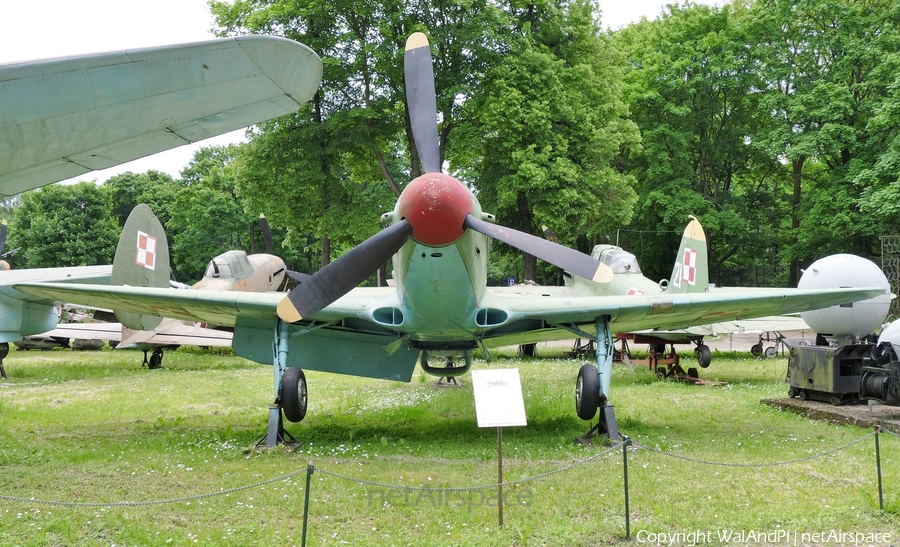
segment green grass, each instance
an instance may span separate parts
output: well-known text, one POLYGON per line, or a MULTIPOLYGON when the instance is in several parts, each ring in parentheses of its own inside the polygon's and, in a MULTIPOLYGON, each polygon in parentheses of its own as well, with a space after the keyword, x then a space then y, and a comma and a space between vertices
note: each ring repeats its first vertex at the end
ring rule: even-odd
MULTIPOLYGON (((623 453, 619 450, 561 473, 505 489, 514 504, 504 509, 504 526, 498 529, 496 506, 487 503, 495 488, 453 494, 402 490, 398 487, 463 487, 493 484, 497 477, 496 430, 477 428, 469 376, 461 389, 434 389, 434 379, 417 372, 407 384, 309 372, 310 410, 306 421, 287 428, 305 444, 294 450, 247 451, 264 435, 272 391, 272 371, 229 354, 184 350, 167 353, 162 370, 140 369, 140 352, 13 351, 4 363, 12 378, 0 388, 0 495, 47 500, 108 503, 163 500, 231 490, 294 473, 288 478, 241 491, 183 502, 145 506, 72 507, 8 501, 0 502, 0 545, 300 545, 307 464, 313 464, 308 545, 603 545, 624 542, 623 453), (397 487, 391 488, 348 481, 330 473, 397 487)), ((900 537, 900 438, 880 435, 886 512, 879 511, 873 439, 822 458, 767 467, 715 466, 675 458, 636 447, 628 451, 632 535, 684 533, 719 530, 806 533, 825 532, 892 533, 895 545, 900 537)), ((759 360, 740 354, 717 354, 703 377, 728 383, 723 386, 696 386, 657 380, 646 368, 615 367, 613 393, 620 428, 641 445, 689 458, 736 464, 763 464, 799 459, 840 447, 869 434, 869 430, 814 421, 759 404, 760 399, 785 396, 785 359, 759 360)), ((556 358, 546 349, 538 359, 516 358, 514 350, 502 350, 493 363, 475 366, 520 369, 529 426, 503 429, 504 479, 519 480, 571 465, 605 450, 574 443, 588 428, 573 415, 574 376, 584 361, 556 358)))

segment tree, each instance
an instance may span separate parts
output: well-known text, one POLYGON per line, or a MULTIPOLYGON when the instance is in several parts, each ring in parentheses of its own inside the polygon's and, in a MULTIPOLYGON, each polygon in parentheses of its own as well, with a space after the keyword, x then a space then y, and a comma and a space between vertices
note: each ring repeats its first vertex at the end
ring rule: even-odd
POLYGON ((51 185, 21 194, 21 203, 15 208, 9 234, 7 249, 19 248, 18 253, 9 261, 17 268, 35 268, 111 264, 119 236, 119 227, 111 214, 112 208, 108 190, 91 182, 82 182, 74 185, 51 185))
POLYGON ((442 154, 456 123, 461 101, 477 87, 481 59, 477 53, 501 34, 495 21, 498 11, 484 0, 463 3, 419 4, 346 0, 324 4, 306 0, 278 0, 265 5, 247 1, 211 3, 222 34, 261 32, 280 35, 303 42, 321 56, 324 67, 322 85, 313 100, 295 115, 264 124, 251 137, 251 145, 239 160, 241 166, 237 173, 238 193, 269 216, 272 222, 288 229, 290 241, 296 245, 317 246, 322 253, 322 266, 329 261, 332 240, 337 248, 347 248, 375 232, 379 215, 389 210, 407 181, 421 174, 406 107, 402 60, 406 38, 415 30, 427 30, 433 44, 442 154), (309 244, 310 235, 315 234, 316 242, 309 244))
MULTIPOLYGON (((760 110, 757 94, 759 79, 748 60, 747 39, 729 7, 719 8, 692 4, 682 8, 671 5, 661 19, 635 24, 617 33, 614 38, 627 57, 625 97, 642 134, 642 149, 632 149, 625 159, 629 171, 639 180, 638 191, 641 197, 632 226, 638 230, 656 231, 656 237, 624 238, 624 245, 639 254, 645 274, 652 278, 668 278, 673 260, 672 253, 690 214, 702 220, 710 241, 710 266, 713 271, 740 264, 739 270, 751 270, 771 247, 779 245, 778 208, 782 192, 776 160, 763 154, 755 144, 755 135, 766 122, 766 113, 760 110)), ((744 280, 731 275, 724 280, 728 285, 744 280)))
POLYGON ((149 205, 161 222, 165 226, 170 217, 169 208, 181 184, 176 182, 169 174, 153 170, 142 173, 127 172, 109 178, 104 185, 108 188, 112 202, 113 214, 119 226, 123 226, 128 216, 136 205, 143 203, 149 205))
POLYGON ((865 188, 879 178, 873 169, 895 132, 878 124, 877 113, 882 109, 897 72, 898 26, 900 22, 900 6, 888 1, 820 0, 759 0, 748 13, 748 27, 755 43, 755 65, 764 79, 762 106, 773 115, 775 124, 758 138, 773 157, 782 158, 789 163, 793 186, 791 217, 791 244, 784 254, 791 261, 789 285, 796 286, 800 260, 811 260, 825 253, 838 251, 871 254, 875 246, 878 227, 864 218, 862 201, 872 193, 865 188))
MULTIPOLYGON (((491 61, 478 92, 466 101, 459 131, 461 138, 450 147, 451 166, 476 188, 482 205, 496 214, 499 222, 529 233, 541 233, 541 225, 548 225, 565 241, 574 242, 579 233, 594 237, 630 220, 636 196, 632 188, 633 178, 618 171, 615 160, 621 149, 640 140, 635 126, 626 119, 626 107, 619 97, 621 74, 615 63, 619 58, 602 37, 593 17, 594 5, 578 0, 560 3, 544 2, 520 13, 511 8, 511 26, 517 29, 491 61)), ((526 280, 535 280, 536 259, 526 254, 523 275, 526 280)))

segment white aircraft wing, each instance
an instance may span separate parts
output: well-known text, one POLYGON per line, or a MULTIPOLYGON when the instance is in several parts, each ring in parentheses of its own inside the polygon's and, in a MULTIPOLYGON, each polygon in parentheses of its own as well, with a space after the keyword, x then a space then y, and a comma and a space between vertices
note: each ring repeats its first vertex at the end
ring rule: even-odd
POLYGON ((268 36, 244 36, 196 43, 89 55, 0 66, 0 196, 9 196, 94 170, 106 168, 294 112, 314 95, 321 80, 322 64, 317 55, 307 47, 291 40, 268 36))

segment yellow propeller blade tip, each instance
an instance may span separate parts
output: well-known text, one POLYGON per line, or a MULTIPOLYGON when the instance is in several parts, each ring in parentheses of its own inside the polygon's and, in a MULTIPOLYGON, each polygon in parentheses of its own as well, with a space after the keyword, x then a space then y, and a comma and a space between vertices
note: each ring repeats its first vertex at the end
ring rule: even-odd
POLYGON ((279 303, 276 310, 279 318, 288 323, 294 323, 300 321, 302 317, 295 307, 287 297, 284 297, 279 303))
POLYGON ((418 48, 423 47, 428 47, 429 45, 428 38, 424 33, 420 32, 416 32, 409 36, 406 42, 405 50, 407 51, 418 48))
POLYGON ((605 264, 601 263, 598 268, 591 280, 597 283, 606 284, 610 283, 614 279, 614 274, 612 270, 605 264))

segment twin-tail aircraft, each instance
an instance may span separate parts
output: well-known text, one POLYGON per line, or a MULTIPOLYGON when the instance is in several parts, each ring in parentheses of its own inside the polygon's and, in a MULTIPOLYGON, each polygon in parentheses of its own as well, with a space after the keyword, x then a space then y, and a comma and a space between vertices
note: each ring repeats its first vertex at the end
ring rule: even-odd
MULTIPOLYGON (((317 55, 305 46, 291 40, 266 36, 247 36, 187 44, 0 65, 0 198, 94 171, 295 112, 314 95, 321 79, 322 65, 317 55)), ((8 343, 55 328, 59 319, 59 309, 13 289, 11 284, 23 281, 109 283, 111 265, 68 268, 0 271, 0 365, 9 348, 8 343)))
POLYGON ((183 319, 233 327, 233 348, 238 355, 273 367, 275 405, 270 409, 267 445, 277 444, 283 415, 297 423, 307 412, 307 384, 303 369, 409 382, 416 365, 439 378, 468 371, 477 350, 488 360, 494 347, 580 337, 597 340, 597 365, 582 365, 576 377, 575 405, 578 416, 591 421, 600 409, 600 426, 610 438, 619 438, 610 389, 613 355, 612 333, 657 328, 681 328, 729 319, 783 314, 865 299, 885 292, 883 288, 765 289, 725 293, 663 291, 650 294, 628 294, 617 287, 613 294, 584 293, 576 287, 487 287, 487 262, 492 240, 498 240, 564 269, 588 286, 612 286, 616 276, 607 264, 574 250, 536 236, 497 225, 470 190, 457 179, 441 172, 433 69, 426 35, 417 32, 406 41, 405 80, 413 133, 425 174, 406 184, 393 211, 381 216, 382 230, 305 280, 288 294, 206 290, 175 290, 155 287, 19 283, 15 288, 41 298, 107 308, 132 314, 130 321, 137 324, 147 316, 183 319), (357 287, 389 260, 393 260, 394 287, 357 287))
MULTIPOLYGON (((231 347, 232 336, 230 329, 218 329, 170 318, 165 318, 152 330, 138 330, 129 328, 117 322, 65 323, 42 335, 43 338, 88 341, 104 341, 116 342, 117 349, 136 349, 144 352, 143 366, 152 369, 161 368, 165 350, 185 345, 208 347, 231 347)), ((242 250, 230 250, 216 256, 209 262, 201 280, 191 286, 169 282, 179 288, 193 290, 270 292, 280 290, 288 276, 298 281, 304 280, 307 275, 288 270, 283 259, 273 254, 273 245, 269 225, 264 215, 260 215, 260 224, 264 238, 267 252, 248 254, 242 250)), ((123 235, 118 246, 126 245, 121 253, 117 247, 116 260, 130 261, 133 239, 123 235)), ((135 209, 132 214, 153 215, 147 206, 135 209)), ((165 241, 165 235, 160 226, 160 232, 154 234, 159 241, 165 241)), ((129 266, 113 264, 113 271, 123 271, 129 266)))

